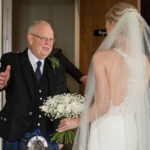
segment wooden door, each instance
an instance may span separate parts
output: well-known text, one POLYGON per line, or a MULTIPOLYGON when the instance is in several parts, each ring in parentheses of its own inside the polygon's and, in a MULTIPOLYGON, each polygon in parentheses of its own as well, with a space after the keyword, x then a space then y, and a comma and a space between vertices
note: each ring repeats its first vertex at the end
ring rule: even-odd
MULTIPOLYGON (((98 47, 104 38, 103 36, 94 36, 94 30, 97 29, 105 29, 105 15, 108 10, 115 4, 118 2, 120 2, 120 0, 80 0, 80 60, 80 70, 85 74, 89 73, 88 72, 89 65, 94 52, 95 52, 98 47)), ((132 4, 137 7, 139 7, 139 0, 124 0, 124 2, 128 2, 132 4)), ((80 87, 80 91, 83 95, 84 87, 82 84, 80 87)))

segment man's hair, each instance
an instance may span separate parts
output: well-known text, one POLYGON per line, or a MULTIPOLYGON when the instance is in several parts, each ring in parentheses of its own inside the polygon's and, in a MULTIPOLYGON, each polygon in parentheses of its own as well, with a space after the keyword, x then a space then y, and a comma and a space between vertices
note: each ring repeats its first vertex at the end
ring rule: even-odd
POLYGON ((50 24, 51 23, 46 22, 48 21, 41 20, 37 20, 33 22, 32 23, 29 27, 28 29, 28 33, 32 33, 34 30, 35 26, 39 25, 40 24, 46 24, 50 26, 52 28, 50 24))

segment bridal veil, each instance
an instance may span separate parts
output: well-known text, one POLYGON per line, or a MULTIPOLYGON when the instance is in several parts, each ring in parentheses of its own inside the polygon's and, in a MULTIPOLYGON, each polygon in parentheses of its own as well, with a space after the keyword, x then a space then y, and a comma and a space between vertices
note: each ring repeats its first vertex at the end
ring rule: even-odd
MULTIPOLYGON (((135 118, 137 129, 137 137, 138 139, 137 150, 150 150, 150 141, 149 143, 150 136, 150 112, 149 114, 150 108, 150 90, 149 86, 150 72, 150 36, 150 28, 140 14, 133 8, 126 8, 121 11, 119 9, 113 13, 119 16, 119 18, 116 22, 114 27, 108 35, 104 40, 95 53, 91 62, 88 75, 88 78, 85 91, 85 99, 86 101, 85 106, 80 123, 80 125, 77 131, 75 141, 73 146, 73 150, 88 150, 88 146, 90 135, 91 124, 96 120, 100 118, 104 118, 109 111, 110 107, 117 103, 116 99, 120 96, 120 102, 119 106, 122 106, 120 110, 126 119, 126 115, 128 115, 134 111, 135 113, 135 118), (99 54, 104 52, 111 52, 112 54, 110 58, 111 62, 109 72, 107 72, 107 83, 102 83, 104 82, 98 83, 95 73, 96 72, 94 62, 95 55, 97 58, 99 54), (113 73, 113 85, 110 90, 110 81, 112 77, 113 73), (108 107, 106 112, 101 113, 101 109, 105 109, 103 108, 108 107), (123 59, 126 67, 122 70, 123 59), (117 55, 115 52, 117 50, 123 55, 117 55), (120 89, 123 88, 123 93, 120 93, 118 89, 120 89), (103 89, 98 92, 97 88, 103 89), (109 104, 105 105, 107 100, 109 104), (117 64, 117 67, 114 65, 117 64), (119 56, 123 56, 123 58, 119 56)), ((126 132, 128 130, 128 122, 125 118, 124 124, 126 132)), ((125 138, 128 144, 130 137, 130 133, 127 133, 125 138)), ((96 63, 96 70, 98 66, 96 63)), ((128 147, 125 149, 129 150, 128 147)))

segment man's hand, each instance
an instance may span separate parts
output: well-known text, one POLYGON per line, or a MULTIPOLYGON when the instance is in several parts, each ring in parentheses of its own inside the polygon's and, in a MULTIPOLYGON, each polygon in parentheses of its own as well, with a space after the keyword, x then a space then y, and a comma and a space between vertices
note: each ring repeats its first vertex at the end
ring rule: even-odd
POLYGON ((1 72, 0 75, 0 88, 4 88, 6 86, 9 79, 10 75, 11 66, 9 65, 8 65, 5 71, 6 72, 1 72))
POLYGON ((74 129, 78 127, 79 125, 79 123, 80 119, 78 118, 74 119, 65 119, 61 120, 57 130, 55 131, 62 132, 68 130, 74 129))
POLYGON ((87 76, 85 75, 80 78, 80 82, 84 83, 85 85, 87 78, 87 76))

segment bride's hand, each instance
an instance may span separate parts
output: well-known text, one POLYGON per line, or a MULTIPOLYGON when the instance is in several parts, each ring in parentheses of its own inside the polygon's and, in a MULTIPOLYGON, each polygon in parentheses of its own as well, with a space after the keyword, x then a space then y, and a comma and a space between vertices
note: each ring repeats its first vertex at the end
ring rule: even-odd
POLYGON ((64 145, 63 144, 59 144, 59 150, 61 150, 62 149, 64 145))
POLYGON ((61 120, 57 130, 55 131, 62 132, 68 130, 74 129, 78 127, 79 125, 80 118, 79 120, 79 118, 71 119, 66 119, 68 118, 61 120))

